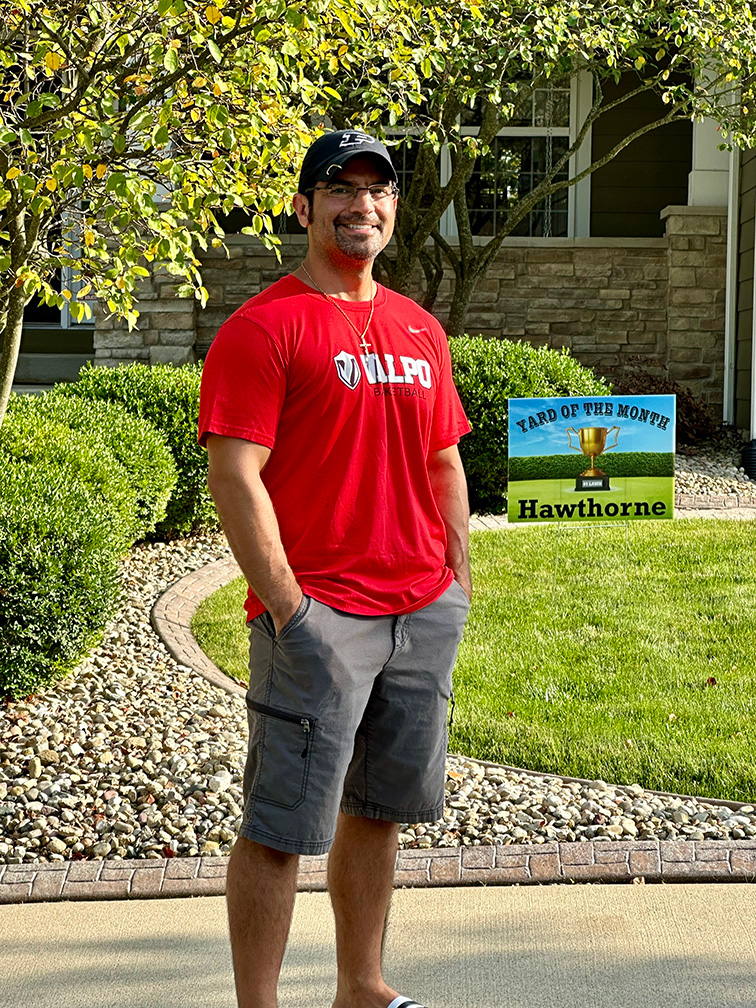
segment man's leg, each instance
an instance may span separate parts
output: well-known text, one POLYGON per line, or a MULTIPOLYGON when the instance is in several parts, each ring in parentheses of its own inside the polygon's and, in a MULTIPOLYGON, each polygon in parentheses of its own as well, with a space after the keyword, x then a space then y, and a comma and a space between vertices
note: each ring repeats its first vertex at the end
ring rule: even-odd
POLYGON ((398 994, 383 981, 381 967, 382 942, 392 890, 397 848, 398 824, 388 821, 340 814, 335 840, 328 859, 328 886, 336 923, 338 986, 333 1008, 385 1008, 398 994))
POLYGON ((299 856, 274 850, 240 836, 235 843, 228 865, 227 878, 227 906, 237 998, 239 1008, 276 1008, 278 979, 293 912, 299 856))

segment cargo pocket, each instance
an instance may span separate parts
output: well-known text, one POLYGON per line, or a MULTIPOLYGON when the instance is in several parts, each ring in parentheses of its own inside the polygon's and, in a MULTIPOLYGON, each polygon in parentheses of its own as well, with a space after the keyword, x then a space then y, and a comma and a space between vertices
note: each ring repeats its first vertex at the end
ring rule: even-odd
POLYGON ((311 717, 280 710, 247 698, 247 707, 263 718, 262 745, 258 777, 253 786, 253 793, 256 800, 289 809, 297 808, 304 799, 309 775, 313 732, 317 722, 311 717))

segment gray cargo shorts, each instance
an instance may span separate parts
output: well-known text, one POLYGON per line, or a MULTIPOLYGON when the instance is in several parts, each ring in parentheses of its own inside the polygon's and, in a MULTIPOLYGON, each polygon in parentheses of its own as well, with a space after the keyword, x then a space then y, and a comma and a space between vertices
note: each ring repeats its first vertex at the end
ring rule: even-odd
POLYGON ((435 821, 443 815, 448 704, 452 686, 452 671, 469 606, 465 591, 455 580, 438 600, 419 610, 405 615, 361 616, 338 611, 306 595, 288 624, 276 635, 268 612, 250 620, 250 684, 247 696, 249 747, 244 777, 244 809, 240 835, 278 850, 311 855, 328 852, 333 841, 339 809, 347 814, 399 822, 435 821))

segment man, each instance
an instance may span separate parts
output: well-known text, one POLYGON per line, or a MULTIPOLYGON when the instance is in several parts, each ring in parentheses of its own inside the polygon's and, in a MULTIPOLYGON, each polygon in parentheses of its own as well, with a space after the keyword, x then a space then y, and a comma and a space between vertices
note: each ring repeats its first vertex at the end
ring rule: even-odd
POLYGON ((453 385, 447 342, 439 324, 415 303, 374 283, 371 264, 392 235, 397 202, 396 173, 385 146, 358 130, 321 135, 305 156, 293 209, 308 234, 308 252, 301 267, 243 305, 220 329, 204 368, 199 432, 209 454, 209 482, 227 537, 250 586, 246 607, 250 629, 249 746, 242 827, 228 866, 227 898, 238 1008, 275 1008, 277 985, 295 898, 298 855, 329 853, 328 884, 336 922, 338 982, 333 1008, 409 1008, 417 1003, 396 993, 382 978, 381 949, 393 878, 399 822, 434 821, 442 816, 447 711, 452 669, 471 594, 466 486, 456 442, 469 428, 453 385))

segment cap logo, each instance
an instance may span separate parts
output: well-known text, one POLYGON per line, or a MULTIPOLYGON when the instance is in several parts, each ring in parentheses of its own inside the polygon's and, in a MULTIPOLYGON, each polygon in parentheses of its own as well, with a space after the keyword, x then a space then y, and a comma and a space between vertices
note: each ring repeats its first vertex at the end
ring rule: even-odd
POLYGON ((368 144, 372 144, 376 142, 374 138, 362 132, 352 132, 346 131, 342 137, 339 146, 342 147, 358 146, 366 143, 368 144))

